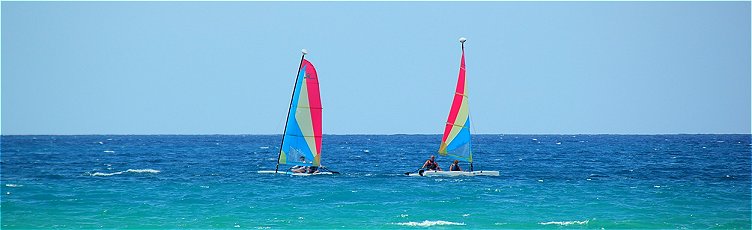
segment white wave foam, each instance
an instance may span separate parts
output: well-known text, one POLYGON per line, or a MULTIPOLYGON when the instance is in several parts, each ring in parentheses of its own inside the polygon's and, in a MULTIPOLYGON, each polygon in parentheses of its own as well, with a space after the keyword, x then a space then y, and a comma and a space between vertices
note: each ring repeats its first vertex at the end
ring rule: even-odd
POLYGON ((122 172, 106 173, 97 172, 90 175, 92 176, 109 176, 118 175, 124 173, 124 171, 120 171, 122 172))
POLYGON ((271 147, 267 146, 261 146, 263 147, 259 147, 259 149, 268 149, 271 147))
POLYGON ((90 174, 92 176, 108 176, 119 175, 125 173, 154 173, 152 174, 160 173, 160 171, 159 170, 151 169, 127 169, 129 170, 110 173, 95 172, 90 174))
POLYGON ((588 224, 589 220, 585 220, 583 221, 557 221, 545 222, 541 222, 538 224, 545 225, 559 225, 566 226, 576 224, 585 225, 583 224, 588 224))
POLYGON ((102 152, 106 153, 115 153, 115 151, 109 150, 106 150, 102 152))
POLYGON ((159 170, 151 169, 129 169, 125 171, 127 172, 138 173, 153 173, 155 174, 160 172, 159 170))
POLYGON ((435 226, 440 225, 438 226, 447 225, 452 225, 463 226, 466 224, 464 223, 459 223, 447 221, 440 220, 436 221, 432 221, 426 220, 422 222, 412 222, 396 223, 397 225, 406 226, 428 227, 435 226))
POLYGON ((24 185, 14 184, 5 184, 6 187, 21 187, 24 185))

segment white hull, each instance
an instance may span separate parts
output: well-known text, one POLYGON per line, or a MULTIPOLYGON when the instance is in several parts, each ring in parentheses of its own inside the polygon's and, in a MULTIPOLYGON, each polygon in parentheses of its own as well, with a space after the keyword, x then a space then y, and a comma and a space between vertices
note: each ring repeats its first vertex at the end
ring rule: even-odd
POLYGON ((500 176, 499 171, 484 171, 486 170, 469 172, 465 171, 444 171, 426 170, 421 173, 417 172, 411 173, 407 176, 415 176, 438 177, 446 177, 467 176, 500 176))
POLYGON ((295 176, 306 176, 325 175, 331 175, 334 173, 328 172, 319 172, 310 174, 308 173, 295 173, 287 171, 274 171, 268 170, 270 171, 258 171, 259 174, 283 174, 295 176))

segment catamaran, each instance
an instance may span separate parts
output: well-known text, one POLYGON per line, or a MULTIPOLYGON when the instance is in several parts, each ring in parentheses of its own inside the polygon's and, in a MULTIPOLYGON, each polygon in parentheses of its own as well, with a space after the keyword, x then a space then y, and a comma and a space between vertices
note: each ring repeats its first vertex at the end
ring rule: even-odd
POLYGON ((458 39, 462 45, 462 55, 457 85, 453 101, 440 146, 438 151, 439 155, 449 157, 460 161, 469 163, 469 171, 446 171, 426 170, 420 169, 419 171, 405 174, 412 176, 499 176, 499 171, 474 171, 470 129, 470 120, 467 91, 465 63, 464 44, 467 38, 463 38, 458 39))
POLYGON ((295 83, 285 126, 279 151, 277 165, 274 171, 258 171, 258 173, 283 174, 302 176, 338 174, 321 166, 322 128, 322 109, 319 88, 318 76, 312 63, 305 59, 307 51, 303 49, 299 68, 295 83))

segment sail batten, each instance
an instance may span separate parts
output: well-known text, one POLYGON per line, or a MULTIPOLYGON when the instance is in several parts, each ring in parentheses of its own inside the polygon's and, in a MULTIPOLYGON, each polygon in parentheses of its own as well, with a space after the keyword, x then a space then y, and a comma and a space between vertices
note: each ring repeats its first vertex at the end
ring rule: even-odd
POLYGON ((298 135, 286 134, 285 136, 301 137, 322 137, 320 136, 306 136, 302 135, 304 136, 298 135))
POLYGON ((459 160, 467 162, 472 162, 472 152, 470 128, 470 122, 466 79, 465 56, 463 47, 457 84, 449 114, 446 124, 440 147, 438 153, 443 156, 447 156, 459 160))
POLYGON ((458 127, 463 128, 466 126, 451 123, 446 124, 449 125, 451 125, 455 127, 458 127))
POLYGON ((297 77, 291 105, 291 109, 286 126, 278 164, 297 165, 307 165, 320 166, 322 127, 322 111, 317 73, 313 65, 307 60, 303 59, 301 62, 300 71, 297 77))

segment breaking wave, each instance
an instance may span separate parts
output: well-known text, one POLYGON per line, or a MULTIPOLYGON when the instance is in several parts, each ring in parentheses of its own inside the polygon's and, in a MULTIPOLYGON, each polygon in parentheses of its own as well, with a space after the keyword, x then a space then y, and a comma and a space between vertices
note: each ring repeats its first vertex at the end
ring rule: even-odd
POLYGON ((463 226, 466 224, 462 223, 459 223, 447 221, 437 220, 439 221, 432 221, 426 220, 422 222, 412 222, 396 223, 397 225, 406 226, 428 227, 434 226, 451 225, 463 226))
POLYGON ((153 173, 155 174, 160 172, 159 170, 151 169, 129 169, 125 171, 127 172, 138 173, 153 173))
POLYGON ((109 176, 118 175, 123 173, 123 171, 120 172, 109 173, 105 173, 97 172, 91 174, 91 176, 109 176))
POLYGON ((100 172, 90 173, 91 176, 108 176, 119 175, 125 173, 149 173, 156 174, 161 172, 160 170, 150 169, 128 169, 128 170, 110 173, 104 173, 100 172))
POLYGON ((581 225, 586 224, 588 224, 589 220, 586 220, 582 221, 560 221, 542 222, 538 224, 545 225, 560 225, 565 226, 577 224, 581 225))

